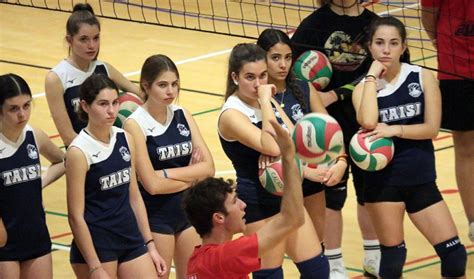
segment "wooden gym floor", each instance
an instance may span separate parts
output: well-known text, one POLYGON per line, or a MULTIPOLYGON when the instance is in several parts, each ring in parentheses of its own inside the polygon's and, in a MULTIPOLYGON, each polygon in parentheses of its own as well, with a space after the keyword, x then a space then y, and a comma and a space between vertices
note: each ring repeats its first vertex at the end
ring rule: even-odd
MULTIPOLYGON (((203 135, 212 153, 216 167, 217 176, 234 177, 232 166, 221 149, 216 130, 216 122, 219 109, 223 102, 222 96, 225 86, 226 64, 231 48, 238 42, 251 42, 251 40, 228 36, 107 19, 100 19, 102 26, 100 59, 109 62, 132 80, 137 81, 143 61, 150 55, 160 53, 170 56, 178 65, 180 71, 182 88, 178 102, 193 113, 203 135)), ((34 106, 30 124, 42 128, 61 147, 62 143, 51 118, 44 94, 44 78, 48 70, 67 56, 67 46, 64 40, 65 26, 69 13, 65 13, 10 5, 0 4, 0 74, 11 72, 20 75, 26 79, 34 94, 34 106)), ((65 191, 65 179, 61 177, 59 181, 44 190, 44 205, 47 212, 47 221, 55 250, 53 254, 54 266, 54 278, 74 278, 69 263, 69 255, 67 251, 72 238, 71 231, 68 225, 65 191)), ((474 278, 474 245, 467 238, 467 223, 455 183, 452 139, 449 133, 441 132, 435 142, 438 178, 438 184, 455 220, 461 239, 466 246, 469 254, 467 278, 474 278)), ((405 227, 408 256, 404 272, 404 278, 439 278, 440 262, 433 249, 408 220, 405 227)), ((363 257, 362 244, 356 216, 356 201, 353 188, 349 186, 349 195, 343 212, 344 220, 343 253, 349 276, 353 278, 360 278, 363 257)), ((285 278, 299 278, 298 272, 290 260, 285 260, 285 278)), ((424 53, 426 65, 436 67, 436 59, 424 53)), ((422 59, 420 51, 412 51, 412 59, 422 59)), ((420 44, 415 41, 409 44, 420 44)))

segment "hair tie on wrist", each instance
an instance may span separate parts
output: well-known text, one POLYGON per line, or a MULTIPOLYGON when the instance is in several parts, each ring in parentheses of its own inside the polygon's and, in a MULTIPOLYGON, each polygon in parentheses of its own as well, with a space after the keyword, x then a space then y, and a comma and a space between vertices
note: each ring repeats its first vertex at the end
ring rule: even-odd
POLYGON ((93 274, 91 273, 93 273, 97 270, 103 266, 100 265, 95 267, 94 267, 89 270, 89 276, 93 274))
POLYGON ((375 75, 369 74, 365 76, 366 79, 372 77, 375 81, 377 79, 375 75))
POLYGON ((154 242, 154 239, 152 239, 148 240, 146 243, 145 241, 145 245, 146 247, 149 243, 154 242))
POLYGON ((164 169, 162 170, 165 178, 168 178, 168 173, 167 175, 166 169, 164 169))

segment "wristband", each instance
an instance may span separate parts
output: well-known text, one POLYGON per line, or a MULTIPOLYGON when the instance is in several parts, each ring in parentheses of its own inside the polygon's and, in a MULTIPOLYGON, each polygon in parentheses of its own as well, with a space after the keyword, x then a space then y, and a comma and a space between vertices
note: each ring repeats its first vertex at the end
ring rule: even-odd
POLYGON ((369 74, 365 76, 366 79, 372 77, 375 81, 377 79, 375 75, 369 74))
POLYGON ((166 169, 164 169, 162 170, 165 178, 168 178, 168 173, 167 175, 166 169))
POLYGON ((146 243, 145 241, 145 246, 146 246, 151 243, 154 242, 154 239, 152 239, 148 240, 146 243))

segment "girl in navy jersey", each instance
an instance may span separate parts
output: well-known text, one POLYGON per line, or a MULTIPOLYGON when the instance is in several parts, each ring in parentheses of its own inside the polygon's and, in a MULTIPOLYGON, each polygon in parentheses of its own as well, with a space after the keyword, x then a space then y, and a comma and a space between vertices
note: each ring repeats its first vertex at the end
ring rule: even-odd
POLYGON ((100 24, 93 11, 92 7, 86 3, 82 3, 74 5, 73 12, 66 23, 66 41, 69 47, 69 57, 63 60, 57 65, 47 74, 45 84, 46 96, 53 120, 64 143, 67 147, 71 143, 74 138, 86 124, 78 119, 76 112, 79 106, 79 100, 78 91, 80 86, 86 78, 94 74, 103 74, 109 76, 120 89, 137 94, 141 94, 139 88, 128 80, 117 70, 111 65, 97 59, 100 47, 100 24))
MULTIPOLYGON (((307 82, 301 81, 296 79, 292 71, 292 51, 290 38, 283 31, 275 29, 266 29, 260 35, 257 42, 258 45, 267 52, 268 82, 275 85, 277 92, 274 98, 280 105, 293 124, 294 124, 306 114, 312 112, 327 113, 314 87, 307 82)), ((339 157, 342 158, 329 168, 324 166, 319 166, 315 168, 304 167, 304 173, 306 178, 303 182, 303 190, 305 206, 312 220, 320 240, 323 240, 324 231, 325 207, 324 185, 333 186, 340 182, 347 166, 347 162, 344 157, 339 157)))
MULTIPOLYGON (((291 130, 293 125, 279 105, 272 97, 276 91, 276 87, 267 83, 267 68, 265 51, 255 44, 239 44, 233 48, 230 56, 227 79, 226 101, 221 111, 218 122, 218 130, 221 144, 226 154, 232 162, 236 171, 237 179, 237 192, 240 199, 246 203, 245 218, 247 224, 244 234, 248 235, 254 233, 267 222, 271 222, 273 216, 279 212, 281 198, 266 192, 259 182, 258 175, 259 165, 262 169, 268 162, 270 157, 277 157, 281 154, 278 146, 269 133, 261 132, 265 130, 272 130, 269 120, 274 120, 291 130)), ((296 264, 303 278, 328 278, 329 269, 327 260, 322 253, 320 243, 310 218, 305 210, 305 224, 261 258, 261 270, 253 273, 253 278, 283 278, 283 272, 281 266, 285 251, 296 264)))
MULTIPOLYGON (((180 82, 178 69, 172 60, 164 55, 153 55, 145 61, 141 71, 140 84, 142 91, 146 93, 147 99, 143 106, 135 111, 127 120, 124 128, 132 134, 136 142, 137 158, 137 171, 142 187, 140 187, 146 207, 152 233, 158 250, 170 267, 173 259, 176 270, 176 278, 185 278, 187 263, 195 247, 201 243, 199 236, 186 218, 182 205, 183 191, 190 187, 192 183, 214 175, 214 166, 211 154, 201 135, 198 127, 192 116, 186 109, 173 104, 179 93, 180 82)), ((164 278, 170 277, 168 272, 164 278)))
POLYGON ((0 220, 5 224, 0 224, 0 236, 8 236, 5 247, 0 248, 0 278, 52 278, 51 242, 46 223, 42 200, 42 189, 64 174, 63 153, 49 138, 42 130, 31 127, 28 123, 30 117, 32 97, 30 89, 24 79, 14 74, 0 75, 0 168, 1 172, 0 181, 0 220), (52 162, 46 173, 41 174, 40 155, 52 162))
POLYGON ((148 224, 144 204, 138 189, 135 172, 134 142, 132 137, 121 129, 112 126, 118 112, 118 91, 113 81, 104 75, 92 75, 84 81, 80 89, 80 104, 79 117, 87 122, 87 126, 82 130, 69 147, 66 156, 67 196, 69 219, 74 238, 71 248, 70 260, 74 271, 78 278, 132 278, 153 278, 166 272, 165 264, 156 250, 148 224))
POLYGON ((437 136, 440 125, 441 114, 440 91, 432 73, 418 66, 410 65, 406 40, 406 31, 403 23, 393 17, 384 17, 374 21, 369 32, 369 49, 374 59, 366 77, 354 90, 353 101, 357 114, 357 119, 363 129, 368 131, 367 136, 375 139, 383 137, 393 137, 395 148, 394 158, 387 167, 379 171, 365 173, 366 183, 364 195, 369 212, 381 244, 382 257, 380 267, 380 276, 384 278, 397 278, 401 276, 406 254, 403 231, 403 218, 406 211, 414 224, 434 247, 441 260, 441 273, 443 277, 456 278, 464 276, 466 264, 466 251, 461 243, 450 213, 436 185, 434 149, 431 139, 437 136))

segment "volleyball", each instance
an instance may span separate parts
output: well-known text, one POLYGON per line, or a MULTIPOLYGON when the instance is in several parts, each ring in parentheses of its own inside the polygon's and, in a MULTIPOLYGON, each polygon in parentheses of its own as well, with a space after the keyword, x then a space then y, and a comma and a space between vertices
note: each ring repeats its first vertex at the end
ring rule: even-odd
POLYGON ((341 128, 336 120, 332 117, 326 114, 318 113, 311 113, 306 115, 297 122, 292 134, 293 143, 294 141, 297 156, 306 163, 315 164, 319 164, 331 162, 340 154, 344 147, 343 140, 343 134, 341 128))
MULTIPOLYGON (((279 161, 274 162, 269 165, 264 169, 259 169, 259 179, 263 188, 270 193, 278 196, 282 196, 284 184, 283 179, 283 172, 281 160, 277 160, 279 161)), ((297 158, 295 158, 301 177, 302 175, 302 165, 301 161, 297 158)))
POLYGON ((119 99, 118 99, 120 104, 119 111, 116 119, 113 125, 122 128, 126 118, 128 118, 137 108, 143 104, 142 100, 136 95, 132 93, 126 92, 121 92, 119 95, 119 99))
POLYGON ((394 152, 394 146, 393 142, 391 138, 380 138, 374 141, 370 141, 370 137, 366 137, 366 133, 356 133, 352 138, 350 142, 349 152, 352 159, 355 164, 360 168, 367 171, 377 171, 382 169, 387 166, 390 161, 392 160, 394 152))
POLYGON ((321 90, 325 88, 329 83, 331 79, 332 75, 332 69, 331 64, 329 60, 326 55, 319 51, 313 50, 308 50, 300 55, 296 60, 294 64, 293 70, 295 74, 298 78, 312 83, 317 90, 321 90))

